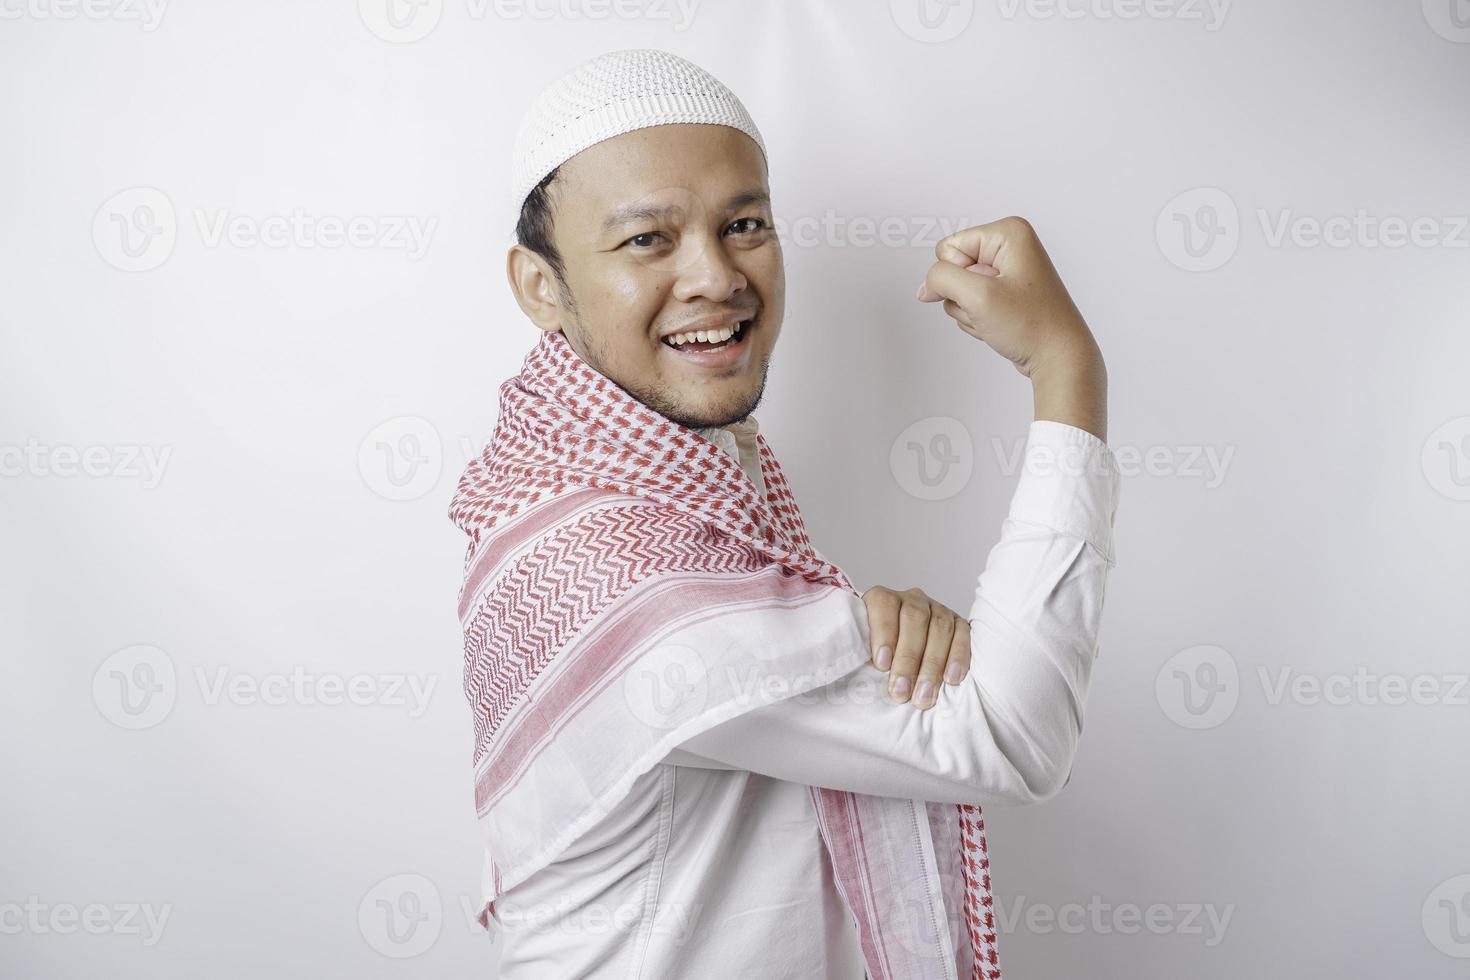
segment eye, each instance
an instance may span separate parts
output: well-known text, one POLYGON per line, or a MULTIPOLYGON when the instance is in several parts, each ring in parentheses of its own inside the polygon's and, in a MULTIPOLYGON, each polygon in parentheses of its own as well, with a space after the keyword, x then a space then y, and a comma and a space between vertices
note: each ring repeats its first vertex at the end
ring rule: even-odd
POLYGON ((750 228, 744 233, 747 234, 762 230, 767 227, 764 219, 756 217, 749 217, 736 220, 730 227, 732 230, 741 225, 748 222, 754 222, 756 227, 750 228))
POLYGON ((644 249, 652 247, 653 242, 647 240, 664 237, 656 232, 650 232, 637 235, 625 241, 625 245, 630 244, 639 249, 644 249))

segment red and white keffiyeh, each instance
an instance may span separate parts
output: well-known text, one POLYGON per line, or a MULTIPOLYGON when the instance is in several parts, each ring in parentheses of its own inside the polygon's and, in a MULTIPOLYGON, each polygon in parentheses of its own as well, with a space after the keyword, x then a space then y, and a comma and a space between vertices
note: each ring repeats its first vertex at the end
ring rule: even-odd
MULTIPOLYGON (((550 862, 622 800, 634 781, 682 741, 743 712, 815 689, 869 661, 865 628, 848 624, 836 635, 831 603, 849 603, 856 592, 843 572, 814 551, 785 477, 763 436, 757 435, 765 501, 735 460, 707 439, 648 408, 585 362, 560 333, 545 333, 526 358, 520 374, 503 383, 493 439, 460 479, 449 515, 470 537, 459 607, 465 642, 465 690, 474 712, 476 807, 486 846, 484 927, 500 894, 550 862), (647 676, 673 678, 681 694, 672 700, 641 682, 647 676), (739 614, 741 627, 733 632, 719 617, 739 614)), ((979 806, 887 798, 813 787, 812 801, 840 893, 853 914, 871 980, 1000 978, 984 823, 979 806)))

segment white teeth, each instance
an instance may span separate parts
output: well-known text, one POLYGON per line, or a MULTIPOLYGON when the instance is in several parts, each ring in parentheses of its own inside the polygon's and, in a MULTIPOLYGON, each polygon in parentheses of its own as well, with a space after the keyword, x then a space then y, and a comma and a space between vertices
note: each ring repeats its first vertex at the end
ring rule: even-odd
POLYGON ((741 331, 743 324, 738 324, 732 328, 727 327, 712 331, 697 331, 673 335, 664 339, 664 342, 672 346, 678 346, 692 342, 709 342, 718 343, 726 341, 741 331))

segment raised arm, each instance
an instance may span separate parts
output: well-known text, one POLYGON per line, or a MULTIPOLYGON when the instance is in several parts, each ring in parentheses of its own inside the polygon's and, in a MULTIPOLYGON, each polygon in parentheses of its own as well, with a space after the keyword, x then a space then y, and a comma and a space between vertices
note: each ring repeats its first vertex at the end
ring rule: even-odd
MULTIPOLYGON (((1109 450, 1094 435, 1061 423, 1039 420, 1031 425, 1026 459, 999 542, 990 551, 970 609, 972 669, 959 685, 942 685, 935 707, 923 712, 885 697, 886 675, 869 663, 820 688, 743 714, 682 742, 664 761, 672 764, 743 769, 805 784, 889 796, 948 802, 1025 804, 1048 799, 1067 783, 1080 734, 1109 571, 1114 564, 1112 522, 1118 497, 1118 477, 1109 450)), ((866 615, 861 599, 850 595, 851 642, 869 643, 866 615)))

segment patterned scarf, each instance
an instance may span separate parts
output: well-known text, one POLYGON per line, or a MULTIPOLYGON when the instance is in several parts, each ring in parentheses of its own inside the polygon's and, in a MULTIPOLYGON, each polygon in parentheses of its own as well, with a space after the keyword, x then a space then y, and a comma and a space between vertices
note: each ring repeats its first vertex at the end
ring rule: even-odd
MULTIPOLYGON (((832 623, 849 621, 857 594, 840 568, 822 558, 811 545, 790 487, 763 436, 757 435, 765 500, 737 462, 708 439, 652 410, 587 364, 560 333, 544 333, 517 375, 502 385, 496 429, 482 455, 465 468, 449 515, 470 536, 459 606, 465 641, 465 690, 474 712, 476 809, 486 847, 482 925, 488 928, 495 898, 550 862, 614 807, 673 746, 751 708, 821 687, 869 661, 866 627, 832 635, 832 623), (653 676, 681 680, 683 694, 671 705, 634 678, 653 676), (733 636, 719 616, 742 615, 743 635, 758 621, 757 636, 733 636), (848 603, 849 616, 833 616, 833 603, 848 603)), ((983 816, 977 805, 926 803, 811 787, 815 815, 841 896, 855 917, 859 941, 871 980, 1000 978, 983 816)))

